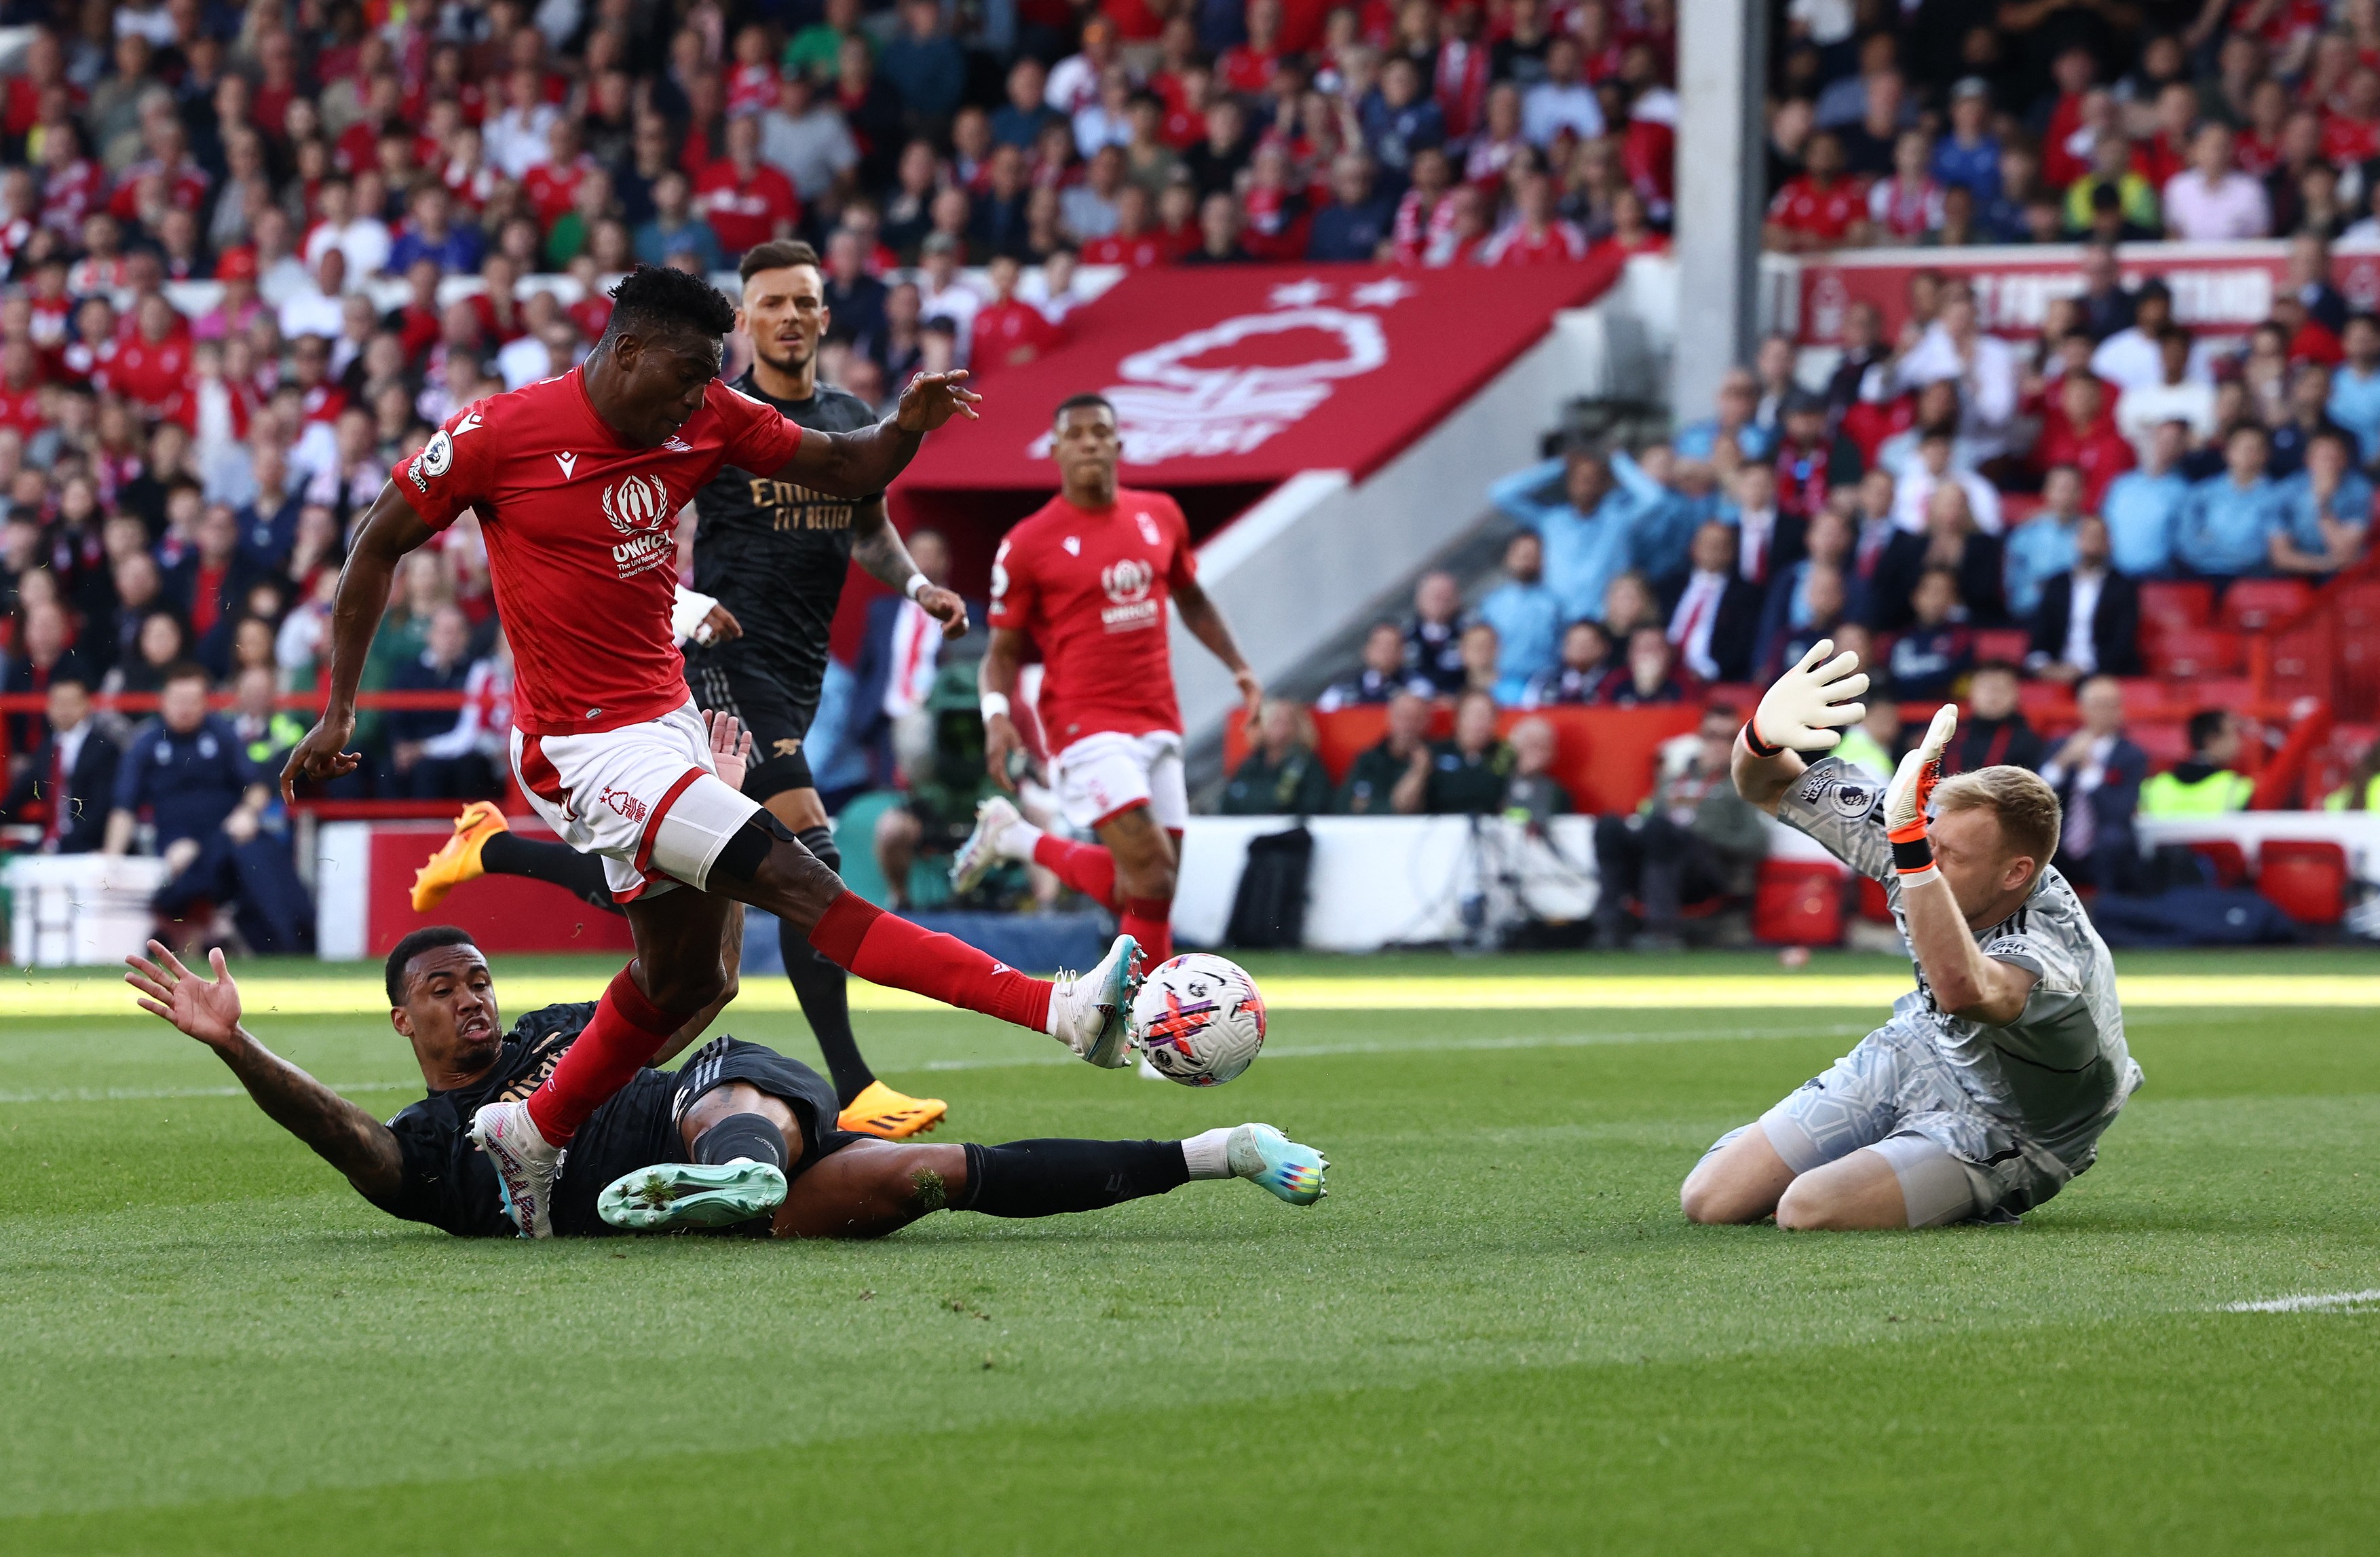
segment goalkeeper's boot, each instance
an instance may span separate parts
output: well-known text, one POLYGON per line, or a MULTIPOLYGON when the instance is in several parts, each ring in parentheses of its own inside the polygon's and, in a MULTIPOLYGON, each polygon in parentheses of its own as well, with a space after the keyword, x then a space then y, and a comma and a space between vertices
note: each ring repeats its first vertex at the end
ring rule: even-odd
POLYGON ((722 1227, 751 1221, 771 1213, 787 1197, 787 1180, 776 1164, 738 1157, 722 1164, 662 1163, 631 1172, 616 1179, 600 1194, 598 1214, 610 1225, 631 1231, 650 1232, 686 1227, 722 1227))
POLYGON ((467 1134, 474 1146, 487 1154, 497 1170, 504 1208, 523 1237, 544 1238, 552 1236, 552 1202, 553 1183, 559 1172, 562 1151, 545 1140, 529 1113, 526 1101, 492 1102, 478 1110, 467 1134))
POLYGON ((411 891, 411 907, 416 914, 427 914, 436 909, 453 887, 480 878, 485 871, 480 858, 488 838, 509 830, 500 809, 492 802, 479 801, 469 804, 455 821, 453 833, 417 872, 411 891))
POLYGON ((1047 1030, 1082 1058, 1105 1069, 1130 1065, 1134 1052, 1129 1031, 1130 1005, 1142 982, 1139 943, 1132 935, 1118 935, 1104 959, 1078 978, 1061 971, 1052 988, 1047 1030))
POLYGON ((837 1125, 844 1130, 891 1140, 902 1139, 934 1129, 947 1113, 947 1104, 943 1100, 912 1098, 877 1081, 873 1081, 839 1113, 837 1125))
POLYGON ((1317 1150, 1287 1139, 1276 1127, 1261 1123, 1247 1123, 1233 1129, 1227 1143, 1227 1162, 1233 1175, 1252 1180, 1291 1205, 1310 1206, 1327 1194, 1325 1173, 1330 1163, 1317 1150))
POLYGON ((1006 833, 1024 820, 1014 804, 1003 797, 994 796, 978 805, 975 828, 954 855, 950 873, 952 892, 958 896, 972 891, 1006 858, 1001 851, 1001 842, 1006 833))

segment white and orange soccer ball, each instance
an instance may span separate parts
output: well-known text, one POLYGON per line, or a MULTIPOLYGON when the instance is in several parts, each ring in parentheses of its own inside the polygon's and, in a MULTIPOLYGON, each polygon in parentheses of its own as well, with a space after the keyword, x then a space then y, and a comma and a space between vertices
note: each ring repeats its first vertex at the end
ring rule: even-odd
POLYGON ((1167 1079, 1196 1088, 1220 1085, 1240 1075, 1257 1058, 1266 1034, 1266 1006, 1252 977, 1235 963, 1212 954, 1194 953, 1175 956, 1149 970, 1132 1005, 1132 1033, 1148 1063, 1167 1079))

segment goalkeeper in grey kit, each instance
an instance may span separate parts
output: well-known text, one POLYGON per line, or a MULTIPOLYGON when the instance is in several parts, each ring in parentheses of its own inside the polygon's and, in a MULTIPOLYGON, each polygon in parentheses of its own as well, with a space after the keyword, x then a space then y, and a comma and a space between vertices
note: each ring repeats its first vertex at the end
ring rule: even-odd
POLYGON ((1895 1003, 1892 1017, 1825 1072, 1713 1146, 1681 1186, 1684 1213, 1698 1223, 1753 1222, 1773 1214, 1785 1229, 1881 1229, 2010 1219, 2048 1199, 2095 1161, 2096 1142, 2143 1078, 2127 1050, 2110 957, 2071 887, 2051 865, 2060 827, 2058 800, 2029 770, 1998 765, 1940 780, 1940 759, 1956 728, 1956 708, 1945 705, 1884 789, 1826 751, 1864 714, 1857 657, 1822 640, 1770 688, 1736 742, 1731 771, 1740 794, 1884 886, 1916 967, 1918 989, 1895 1003))

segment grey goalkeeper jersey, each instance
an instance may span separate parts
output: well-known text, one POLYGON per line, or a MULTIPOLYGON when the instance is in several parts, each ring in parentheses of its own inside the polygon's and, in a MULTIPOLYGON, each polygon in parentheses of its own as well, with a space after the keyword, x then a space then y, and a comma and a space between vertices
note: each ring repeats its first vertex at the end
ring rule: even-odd
MULTIPOLYGON (((2037 980, 2019 1018, 2003 1028, 1955 1017, 1938 1011, 1922 966, 1916 968, 1917 989, 1894 1003, 1895 1017, 1929 1032, 1973 1101, 2080 1173, 2094 1157, 2095 1141, 2143 1079, 2128 1051, 2110 955, 2071 887, 2056 869, 2044 866, 2027 902, 2007 919, 1975 937, 1985 955, 2031 971, 2037 980)), ((1779 807, 1779 820, 1813 838, 1854 870, 1882 883, 1906 944, 1907 925, 1883 812, 1884 787, 1836 757, 1819 759, 1791 788, 1779 807)))

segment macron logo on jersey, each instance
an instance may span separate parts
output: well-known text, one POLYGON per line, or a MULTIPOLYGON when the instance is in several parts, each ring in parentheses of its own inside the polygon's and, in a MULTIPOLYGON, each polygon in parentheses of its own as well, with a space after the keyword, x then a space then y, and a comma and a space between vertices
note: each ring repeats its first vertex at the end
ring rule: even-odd
POLYGON ((556 453, 554 456, 566 481, 573 476, 577 456, 575 453, 556 453))
POLYGON ((1064 550, 1071 555, 1080 555, 1080 543, 1077 537, 1070 535, 1064 538, 1062 543, 1064 550))

